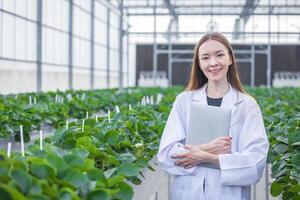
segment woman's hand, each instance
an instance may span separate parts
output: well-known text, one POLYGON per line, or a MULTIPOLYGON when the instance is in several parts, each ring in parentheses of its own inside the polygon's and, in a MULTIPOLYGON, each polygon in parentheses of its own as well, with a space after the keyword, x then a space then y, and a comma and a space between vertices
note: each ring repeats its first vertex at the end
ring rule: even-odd
POLYGON ((198 145, 198 148, 209 153, 217 155, 222 154, 230 153, 231 152, 231 148, 232 140, 231 142, 232 137, 228 136, 224 137, 220 137, 215 139, 208 143, 204 144, 198 145))
MULTIPOLYGON (((191 168, 201 163, 206 162, 207 162, 207 158, 209 157, 209 153, 206 152, 202 150, 197 146, 191 145, 185 145, 184 148, 190 151, 181 154, 173 155, 172 158, 174 159, 178 159, 175 163, 175 165, 183 167, 187 169, 191 168)), ((212 155, 211 153, 210 155, 212 155)))

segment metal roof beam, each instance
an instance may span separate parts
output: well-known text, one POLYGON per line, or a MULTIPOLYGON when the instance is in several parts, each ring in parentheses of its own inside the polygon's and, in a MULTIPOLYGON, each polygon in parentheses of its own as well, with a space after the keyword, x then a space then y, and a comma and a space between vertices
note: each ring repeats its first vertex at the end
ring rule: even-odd
POLYGON ((234 29, 234 38, 237 39, 238 39, 240 35, 239 34, 240 31, 244 31, 245 26, 251 14, 255 12, 254 11, 258 4, 260 0, 246 0, 245 5, 244 5, 242 10, 240 14, 238 19, 235 20, 234 29))
MULTIPOLYGON (((186 12, 178 13, 177 15, 179 16, 184 15, 188 16, 191 15, 200 16, 207 15, 211 15, 211 12, 207 11, 208 12, 201 12, 201 13, 194 11, 190 11, 192 12, 186 12)), ((294 16, 299 16, 300 14, 300 12, 298 11, 293 11, 275 12, 273 10, 272 15, 282 15, 287 16, 285 15, 294 16)), ((236 11, 232 10, 228 12, 219 12, 221 11, 215 12, 212 14, 215 16, 221 15, 228 16, 236 16, 240 14, 236 11)), ((150 12, 142 12, 128 13, 128 16, 153 16, 153 12, 149 11, 150 12)), ((256 15, 265 16, 269 14, 266 12, 264 12, 260 11, 262 12, 257 12, 252 14, 252 15, 256 15)), ((170 14, 166 12, 165 12, 157 12, 156 15, 159 16, 165 16, 170 14)))
MULTIPOLYGON (((224 9, 231 8, 245 8, 245 10, 249 10, 249 9, 253 8, 253 6, 245 4, 213 4, 214 9, 215 8, 219 8, 217 9, 224 8, 224 9)), ((212 6, 211 4, 193 4, 189 5, 172 5, 172 6, 175 10, 180 9, 184 9, 195 8, 199 9, 200 8, 211 8, 212 6)), ((124 8, 127 9, 137 9, 152 8, 152 10, 154 6, 147 4, 143 5, 125 5, 124 8)), ((292 8, 299 7, 300 5, 299 3, 295 4, 271 4, 271 7, 275 7, 282 8, 282 7, 287 8, 292 8)), ((166 6, 162 5, 156 5, 156 8, 166 8, 166 6)), ((270 7, 269 6, 264 4, 265 5, 259 5, 259 7, 266 8, 270 7)))
POLYGON ((243 8, 241 13, 240 18, 243 18, 244 19, 244 23, 246 24, 251 14, 252 13, 253 13, 257 6, 260 0, 246 0, 246 2, 243 8))
POLYGON ((176 21, 177 18, 178 20, 178 17, 176 13, 174 8, 170 2, 170 0, 164 0, 164 2, 170 13, 176 21))

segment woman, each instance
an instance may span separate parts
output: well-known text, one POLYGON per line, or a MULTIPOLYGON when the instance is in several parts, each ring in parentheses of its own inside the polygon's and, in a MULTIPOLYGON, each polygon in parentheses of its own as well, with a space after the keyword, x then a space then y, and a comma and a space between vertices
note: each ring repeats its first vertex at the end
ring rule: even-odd
POLYGON ((261 112, 259 107, 255 100, 245 92, 240 82, 234 55, 231 47, 227 39, 221 33, 208 33, 202 37, 195 47, 193 62, 190 78, 186 91, 177 96, 164 130, 161 140, 159 151, 157 157, 162 167, 171 175, 175 176, 172 186, 171 199, 174 200, 246 200, 250 199, 250 186, 258 182, 262 174, 266 161, 268 149, 268 142, 261 112), (232 109, 231 116, 229 136, 217 138, 206 144, 200 144, 196 146, 188 144, 184 145, 187 128, 190 106, 194 101, 200 104, 218 106, 232 109), (202 163, 208 163, 216 166, 214 167, 208 167, 208 165, 202 165, 202 163))

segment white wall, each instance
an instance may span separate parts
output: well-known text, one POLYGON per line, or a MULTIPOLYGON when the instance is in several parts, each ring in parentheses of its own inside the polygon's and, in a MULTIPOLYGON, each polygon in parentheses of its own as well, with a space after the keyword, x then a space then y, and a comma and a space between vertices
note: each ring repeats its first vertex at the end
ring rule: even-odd
MULTIPOLYGON (((0 12, 0 72, 1 94, 25 92, 32 92, 37 90, 37 4, 36 0, 18 1, 3 0, 0 4, 1 9, 12 13, 0 12)), ((42 91, 57 90, 65 90, 69 88, 69 14, 69 2, 64 0, 43 0, 42 15, 42 91)), ((95 1, 95 5, 94 50, 94 88, 119 87, 119 13, 115 10, 109 10, 107 4, 100 1, 95 1), (107 84, 107 68, 109 68, 110 84, 107 84), (107 34, 108 29, 110 38, 108 41, 107 34), (108 52, 110 55, 109 63, 107 58, 108 52), (108 12, 110 19, 108 28, 108 12)), ((91 77, 91 27, 90 23, 91 19, 91 0, 73 0, 73 45, 72 52, 73 58, 72 62, 73 66, 73 89, 90 89, 91 85, 90 81, 91 77)), ((123 46, 123 87, 127 86, 127 46, 125 35, 123 46)), ((123 27, 126 28, 126 22, 123 27)))
POLYGON ((21 64, 17 62, 6 61, 4 60, 0 60, 0 93, 2 94, 17 93, 32 92, 36 90, 36 66, 35 64, 27 63, 23 63, 21 64))

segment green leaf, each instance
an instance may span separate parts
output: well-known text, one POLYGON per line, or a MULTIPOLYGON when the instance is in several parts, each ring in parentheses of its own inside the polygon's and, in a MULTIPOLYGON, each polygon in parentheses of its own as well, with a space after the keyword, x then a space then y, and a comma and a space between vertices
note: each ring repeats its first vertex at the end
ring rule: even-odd
POLYGON ((100 181, 107 182, 107 180, 102 171, 98 169, 95 169, 88 171, 87 175, 90 180, 95 181, 100 181))
POLYGON ((113 145, 118 141, 119 135, 118 131, 114 130, 115 131, 111 131, 106 134, 104 138, 106 142, 107 143, 111 145, 113 145))
POLYGON ((62 173, 61 178, 62 180, 66 181, 71 184, 75 187, 80 187, 84 185, 88 180, 86 175, 82 174, 80 170, 78 169, 70 168, 66 170, 62 173))
POLYGON ((56 175, 56 172, 52 166, 45 164, 32 164, 31 166, 31 170, 32 174, 33 174, 38 177, 42 179, 54 179, 56 175))
POLYGON ((293 132, 289 133, 288 138, 288 140, 289 144, 294 145, 300 144, 300 130, 296 132, 293 132))
POLYGON ((136 160, 136 158, 133 154, 129 153, 122 153, 124 154, 120 154, 116 155, 116 159, 123 162, 124 164, 124 162, 129 163, 131 163, 136 160))
POLYGON ((31 186, 32 179, 31 178, 24 170, 18 169, 13 169, 11 172, 11 176, 20 190, 23 192, 21 193, 27 194, 31 186))
POLYGON ((59 193, 59 200, 79 200, 81 199, 77 196, 76 191, 74 191, 69 188, 66 188, 66 187, 62 189, 59 193))
POLYGON ((117 184, 117 188, 120 190, 113 196, 116 197, 119 199, 124 200, 131 200, 133 197, 133 191, 132 187, 127 184, 124 182, 117 184))
POLYGON ((104 172, 105 177, 108 178, 112 176, 113 173, 114 175, 114 172, 118 169, 116 168, 111 168, 107 170, 104 172))
POLYGON ((298 154, 293 155, 291 159, 292 163, 299 166, 300 164, 300 153, 296 153, 298 154))
POLYGON ((1 180, 5 180, 9 179, 8 175, 9 173, 9 169, 10 165, 9 162, 1 161, 0 162, 0 182, 1 180))
POLYGON ((76 143, 76 147, 80 148, 81 149, 86 149, 89 153, 89 154, 93 155, 97 150, 96 146, 93 143, 93 141, 91 137, 87 136, 83 136, 78 139, 76 143))
POLYGON ((1 183, 0 184, 0 199, 7 200, 26 200, 26 198, 17 190, 16 189, 9 186, 5 185, 1 183))
POLYGON ((82 166, 84 164, 84 160, 78 156, 73 154, 68 154, 70 155, 67 155, 63 157, 66 163, 68 163, 69 166, 82 166))
POLYGON ((292 185, 288 190, 289 192, 298 193, 300 192, 300 185, 292 185))
POLYGON ((120 175, 115 175, 117 176, 114 176, 108 179, 108 185, 109 187, 114 186, 125 181, 125 180, 124 176, 120 175))
POLYGON ((286 153, 287 149, 288 151, 288 146, 285 144, 280 143, 276 144, 273 148, 273 149, 278 155, 286 153))
POLYGON ((64 142, 64 146, 62 146, 66 149, 70 150, 76 147, 76 140, 73 138, 67 138, 64 142))
POLYGON ((300 146, 300 142, 296 142, 291 145, 293 146, 300 146))
POLYGON ((58 145, 59 144, 63 141, 63 138, 67 131, 65 128, 60 128, 62 129, 57 129, 52 137, 51 137, 53 142, 58 145))
POLYGON ((83 159, 86 158, 88 158, 86 157, 90 154, 89 153, 87 149, 80 148, 76 148, 72 150, 73 153, 79 157, 83 159))
POLYGON ((93 142, 92 139, 88 136, 84 136, 79 138, 78 139, 76 145, 78 147, 84 148, 89 145, 94 143, 91 142, 93 142))
POLYGON ((51 153, 48 153, 47 155, 47 159, 50 164, 55 167, 58 172, 61 171, 65 170, 68 166, 64 159, 58 156, 51 153))
POLYGON ((11 194, 3 188, 1 186, 0 188, 0 199, 11 200, 13 200, 13 198, 11 194))
POLYGON ((134 164, 125 164, 121 166, 120 166, 117 171, 117 173, 123 175, 127 177, 136 176, 139 174, 139 168, 134 164))
POLYGON ((275 138, 279 141, 285 143, 283 144, 288 144, 288 138, 282 136, 278 136, 275 138))
POLYGON ((81 170, 86 171, 91 170, 95 168, 95 161, 91 159, 85 159, 82 167, 80 167, 81 170))
POLYGON ((40 179, 35 178, 33 180, 32 178, 32 183, 29 193, 29 195, 37 195, 42 194, 42 185, 39 180, 40 179))
POLYGON ((99 189, 95 190, 90 193, 89 194, 87 199, 90 200, 110 200, 110 197, 108 192, 102 189, 99 189))
POLYGON ((276 197, 280 195, 280 194, 285 188, 286 186, 287 188, 286 184, 282 183, 274 182, 271 184, 271 188, 270 191, 272 195, 272 196, 276 197))
POLYGON ((142 158, 138 158, 135 162, 136 165, 142 168, 146 168, 148 165, 148 161, 146 159, 142 158))

